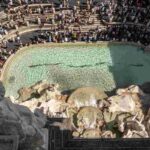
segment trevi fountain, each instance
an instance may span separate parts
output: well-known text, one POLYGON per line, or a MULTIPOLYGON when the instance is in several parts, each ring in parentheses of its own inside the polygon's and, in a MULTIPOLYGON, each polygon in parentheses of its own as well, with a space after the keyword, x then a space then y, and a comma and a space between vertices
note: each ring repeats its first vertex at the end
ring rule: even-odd
POLYGON ((53 122, 50 126, 59 127, 60 131, 69 130, 73 139, 91 139, 130 138, 149 138, 150 134, 150 112, 149 108, 150 104, 149 75, 150 71, 149 67, 150 61, 149 55, 143 53, 139 47, 129 45, 101 43, 96 45, 90 44, 78 44, 60 45, 43 45, 27 47, 23 48, 19 51, 5 63, 3 71, 1 75, 1 79, 3 83, 0 90, 0 132, 4 135, 13 135, 18 137, 19 148, 22 150, 40 149, 47 150, 48 131, 45 127, 48 118, 63 118, 63 122, 53 122))

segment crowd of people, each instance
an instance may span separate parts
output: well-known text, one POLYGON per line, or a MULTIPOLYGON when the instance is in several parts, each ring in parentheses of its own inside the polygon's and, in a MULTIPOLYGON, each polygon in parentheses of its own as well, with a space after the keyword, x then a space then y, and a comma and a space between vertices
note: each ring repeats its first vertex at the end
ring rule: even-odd
POLYGON ((137 0, 139 1, 133 0, 123 0, 117 3, 110 3, 112 2, 106 3, 101 3, 100 8, 101 19, 102 19, 107 22, 111 23, 112 22, 126 23, 139 24, 143 24, 148 26, 146 27, 150 27, 150 1, 143 1, 137 0))
POLYGON ((148 33, 144 28, 137 26, 119 25, 109 25, 104 29, 102 31, 102 29, 98 27, 89 31, 89 32, 74 31, 70 31, 60 32, 58 30, 54 30, 50 32, 41 33, 43 34, 43 36, 39 36, 35 38, 34 42, 54 42, 58 43, 69 42, 81 41, 85 42, 89 42, 106 41, 114 41, 129 42, 133 42, 138 43, 144 45, 149 45, 150 41, 150 30, 148 33))
POLYGON ((16 6, 26 4, 33 4, 38 3, 36 4, 43 3, 47 3, 52 1, 49 0, 2 0, 2 3, 5 5, 12 6, 16 6))
POLYGON ((28 46, 32 44, 42 43, 49 42, 61 43, 66 42, 74 42, 78 41, 83 42, 111 41, 132 42, 148 46, 150 43, 150 2, 147 0, 137 0, 135 3, 135 0, 123 0, 119 1, 115 0, 104 1, 95 5, 90 8, 83 8, 76 6, 71 7, 73 8, 64 8, 63 3, 62 3, 56 8, 54 4, 48 5, 41 5, 38 3, 46 2, 41 0, 23 0, 19 2, 19 7, 13 7, 13 0, 9 0, 4 2, 8 5, 5 11, 7 15, 6 21, 2 20, 0 26, 0 66, 1 68, 9 56, 17 51, 20 47, 24 46, 28 46), (22 26, 29 26, 35 24, 42 28, 46 24, 52 25, 49 30, 40 31, 37 35, 34 35, 27 40, 23 40, 22 36, 17 31, 18 28, 22 26), (99 15, 99 21, 104 24, 95 25, 97 26, 93 28, 96 20, 91 15, 99 15), (16 30, 15 38, 5 38, 12 30, 16 30), (34 3, 34 2, 39 4, 38 6, 34 7, 30 7, 29 3, 34 3), (83 29, 84 25, 88 27, 85 32, 83 29), (26 5, 20 5, 24 3, 26 5))
POLYGON ((62 4, 58 5, 60 6, 56 8, 54 4, 43 6, 45 5, 38 5, 34 7, 30 7, 29 5, 24 5, 16 8, 12 7, 6 7, 8 8, 4 10, 7 14, 7 20, 3 21, 1 26, 8 31, 12 29, 17 29, 22 26, 37 25, 41 25, 41 27, 45 25, 45 24, 48 25, 56 26, 61 29, 67 28, 70 27, 78 27, 86 25, 90 25, 90 26, 94 25, 95 21, 96 18, 93 18, 93 15, 97 13, 96 12, 97 10, 93 8, 90 10, 89 11, 85 9, 77 9, 77 6, 75 6, 70 9, 65 9, 62 4))

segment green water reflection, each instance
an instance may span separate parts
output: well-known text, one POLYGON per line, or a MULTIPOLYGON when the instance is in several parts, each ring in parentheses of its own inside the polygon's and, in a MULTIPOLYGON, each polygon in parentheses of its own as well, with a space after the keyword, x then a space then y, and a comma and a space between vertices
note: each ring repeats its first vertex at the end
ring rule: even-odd
POLYGON ((4 83, 6 90, 6 95, 12 95, 17 96, 17 90, 24 86, 29 86, 40 80, 45 79, 52 83, 60 83, 62 90, 73 89, 83 86, 95 86, 100 87, 105 90, 109 91, 113 90, 117 86, 122 86, 130 84, 140 84, 150 79, 150 55, 144 54, 142 50, 137 47, 129 45, 112 44, 104 45, 90 45, 72 45, 66 46, 38 47, 29 47, 25 50, 22 51, 14 57, 11 62, 7 67, 7 71, 5 72, 4 83))

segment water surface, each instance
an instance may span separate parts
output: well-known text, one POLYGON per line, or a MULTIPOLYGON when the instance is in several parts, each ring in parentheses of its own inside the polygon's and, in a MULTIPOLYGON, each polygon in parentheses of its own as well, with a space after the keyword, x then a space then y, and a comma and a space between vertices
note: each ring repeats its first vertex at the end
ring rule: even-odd
POLYGON ((107 91, 110 91, 117 87, 133 84, 140 84, 144 82, 149 81, 150 77, 150 55, 145 53, 139 48, 135 46, 128 45, 122 44, 86 44, 82 45, 72 44, 67 45, 57 46, 33 46, 22 50, 11 59, 11 62, 7 65, 7 69, 4 73, 4 85, 6 89, 6 96, 10 95, 17 96, 17 92, 20 88, 25 86, 29 86, 35 83, 40 80, 46 79, 51 83, 59 83, 62 90, 74 89, 78 87, 85 86, 94 86, 99 87, 107 91))

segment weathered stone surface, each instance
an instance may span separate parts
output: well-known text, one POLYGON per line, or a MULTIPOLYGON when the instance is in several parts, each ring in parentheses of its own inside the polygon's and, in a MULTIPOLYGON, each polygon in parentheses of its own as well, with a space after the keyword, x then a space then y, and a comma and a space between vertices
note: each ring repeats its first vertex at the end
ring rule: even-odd
POLYGON ((148 133, 149 137, 150 135, 150 109, 149 109, 146 116, 145 117, 144 124, 148 133))
POLYGON ((36 84, 31 87, 33 89, 37 91, 37 93, 41 94, 42 91, 50 87, 50 84, 46 82, 48 81, 44 80, 42 81, 40 81, 36 83, 36 84))
POLYGON ((63 96, 59 90, 58 91, 59 85, 57 84, 50 84, 44 80, 45 81, 40 81, 34 85, 30 87, 25 87, 19 90, 18 92, 19 94, 19 98, 17 99, 18 103, 22 103, 20 104, 27 106, 29 108, 33 108, 35 106, 36 108, 38 104, 44 102, 46 102, 52 99, 56 99, 61 100, 64 98, 64 101, 66 97, 63 97, 63 96))
POLYGON ((48 116, 52 116, 50 117, 55 116, 58 114, 56 113, 61 113, 65 111, 67 106, 68 106, 67 103, 64 102, 59 100, 51 99, 50 101, 42 103, 39 108, 42 109, 43 109, 43 113, 47 115, 48 116))
POLYGON ((71 105, 75 106, 79 108, 85 106, 97 106, 97 101, 102 99, 107 98, 107 96, 104 91, 94 87, 82 87, 84 88, 79 88, 72 93, 67 102, 71 105))
POLYGON ((123 93, 124 94, 120 95, 113 96, 108 99, 111 103, 110 108, 109 106, 109 111, 112 112, 135 112, 137 108, 140 108, 141 106, 141 104, 139 96, 137 94, 123 93))
POLYGON ((0 135, 18 135, 19 137, 19 147, 21 147, 21 150, 26 150, 30 149, 35 150, 37 146, 38 147, 42 146, 44 143, 44 132, 42 129, 44 126, 46 122, 46 118, 44 117, 43 116, 40 111, 36 111, 34 115, 27 107, 16 104, 14 104, 8 99, 4 98, 4 99, 0 101, 0 135))
POLYGON ((36 91, 34 89, 23 87, 25 88, 21 88, 18 92, 19 96, 18 101, 22 102, 26 101, 31 98, 31 95, 36 91))
POLYGON ((39 99, 33 98, 32 99, 21 103, 19 104, 27 107, 32 111, 33 113, 34 111, 38 106, 40 104, 39 99))
POLYGON ((1 81, 0 82, 0 100, 2 100, 5 94, 5 89, 1 81))
MULTIPOLYGON (((20 98, 26 100, 22 102, 22 100, 20 99, 18 102, 19 104, 27 107, 33 112, 37 109, 41 110, 46 116, 52 117, 56 117, 57 116, 55 115, 62 114, 58 116, 61 117, 66 117, 66 115, 65 113, 61 114, 61 113, 65 111, 68 104, 66 103, 67 95, 62 95, 60 91, 58 90, 59 86, 58 84, 51 84, 47 83, 44 79, 44 81, 41 81, 30 87, 26 88, 26 89, 30 91, 32 88, 33 93, 29 92, 24 98, 23 93, 21 93, 20 98)), ((11 99, 14 101, 12 98, 11 99)))
POLYGON ((104 125, 100 123, 103 123, 103 115, 101 110, 95 107, 89 106, 88 106, 86 107, 81 108, 77 115, 78 122, 77 120, 77 122, 78 126, 82 128, 83 127, 87 129, 88 127, 88 129, 90 128, 94 128, 104 125))
POLYGON ((0 101, 0 133, 6 134, 19 135, 19 148, 23 150, 39 149, 42 150, 47 148, 45 141, 48 141, 46 130, 43 130, 46 120, 45 116, 58 118, 59 117, 66 118, 61 122, 53 122, 52 126, 56 126, 63 130, 71 130, 74 137, 93 138, 98 138, 133 137, 148 137, 149 128, 149 119, 146 120, 148 125, 144 125, 143 120, 145 119, 144 114, 142 108, 141 98, 145 99, 145 95, 138 86, 133 85, 127 88, 123 89, 118 89, 116 95, 108 98, 104 91, 96 88, 90 87, 80 88, 73 92, 67 100, 68 95, 62 95, 58 89, 58 85, 50 84, 49 85, 46 81, 42 81, 28 88, 27 88, 26 92, 29 91, 26 96, 20 95, 20 96, 24 97, 25 102, 17 102, 12 98, 10 99, 16 103, 14 104, 8 99, 0 101), (33 93, 32 94, 29 89, 32 89, 33 93))
POLYGON ((34 110, 34 114, 36 119, 36 123, 40 129, 41 128, 44 127, 47 120, 46 115, 44 115, 40 109, 37 108, 34 110))
POLYGON ((18 150, 19 140, 19 136, 17 135, 0 135, 0 150, 18 150))
POLYGON ((105 109, 104 108, 103 113, 104 119, 106 123, 113 122, 116 118, 116 117, 119 113, 118 112, 114 112, 114 113, 109 112, 109 110, 105 109))
POLYGON ((49 141, 49 134, 47 133, 49 133, 48 129, 45 128, 41 130, 44 132, 43 137, 44 141, 45 141, 43 145, 41 146, 44 150, 48 150, 48 146, 49 142, 48 139, 49 141))
POLYGON ((116 92, 117 95, 121 95, 125 93, 130 93, 134 94, 143 95, 144 94, 142 90, 141 90, 139 86, 135 85, 132 85, 127 88, 123 89, 118 89, 116 92))
POLYGON ((50 125, 56 126, 60 128, 60 130, 68 130, 72 131, 74 128, 72 124, 72 120, 70 118, 67 118, 63 119, 64 120, 60 123, 61 122, 55 122, 52 124, 50 125))
POLYGON ((81 136, 81 137, 86 138, 100 138, 101 136, 101 131, 98 129, 86 129, 81 136))
POLYGON ((125 138, 148 138, 148 135, 146 131, 140 131, 132 130, 134 131, 128 130, 127 133, 122 137, 125 138))
POLYGON ((120 95, 110 97, 109 100, 111 103, 110 108, 109 106, 109 111, 113 113, 116 112, 133 112, 135 109, 135 104, 134 100, 133 100, 131 95, 127 94, 129 95, 122 96, 118 96, 120 95))
POLYGON ((115 134, 111 131, 107 130, 109 131, 104 131, 101 136, 103 138, 116 138, 116 134, 115 134))

